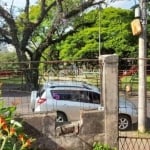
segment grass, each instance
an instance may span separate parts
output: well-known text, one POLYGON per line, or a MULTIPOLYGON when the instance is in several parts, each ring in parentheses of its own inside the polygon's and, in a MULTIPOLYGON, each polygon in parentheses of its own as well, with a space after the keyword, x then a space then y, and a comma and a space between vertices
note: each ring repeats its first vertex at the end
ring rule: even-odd
MULTIPOLYGON (((126 87, 127 85, 131 87, 132 91, 138 91, 138 79, 137 75, 133 75, 135 76, 128 76, 121 78, 119 86, 120 91, 121 90, 126 90, 126 87)), ((0 83, 7 84, 22 84, 24 83, 24 79, 23 76, 9 76, 5 77, 0 77, 0 83)), ((91 76, 86 76, 85 78, 85 76, 74 78, 73 79, 79 80, 89 83, 93 84, 97 86, 100 84, 100 79, 97 78, 100 76, 96 76, 92 74, 89 75, 91 76)), ((150 75, 148 76, 147 77, 147 90, 150 91, 150 75)), ((53 78, 52 76, 51 79, 53 78)), ((67 78, 66 76, 65 78, 67 78)), ((60 77, 59 78, 60 80, 60 77)))
MULTIPOLYGON (((120 81, 120 87, 118 88, 125 90, 126 86, 129 85, 130 86, 132 90, 137 91, 138 89, 138 77, 136 74, 135 76, 131 76, 123 77, 120 81)), ((146 79, 146 82, 147 90, 150 91, 150 76, 148 75, 146 79)))
POLYGON ((0 77, 0 83, 7 84, 22 84, 23 82, 23 78, 18 76, 10 76, 6 77, 0 77))

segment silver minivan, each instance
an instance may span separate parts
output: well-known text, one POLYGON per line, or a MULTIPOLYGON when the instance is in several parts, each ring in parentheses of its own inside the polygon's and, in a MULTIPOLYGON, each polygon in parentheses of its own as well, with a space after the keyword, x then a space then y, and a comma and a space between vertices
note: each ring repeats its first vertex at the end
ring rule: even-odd
MULTIPOLYGON (((56 122, 59 123, 63 123, 69 121, 76 121, 80 119, 80 110, 99 109, 104 109, 102 105, 101 107, 100 95, 100 91, 96 86, 90 85, 86 83, 75 81, 49 81, 44 84, 42 88, 38 91, 32 91, 31 96, 31 107, 34 112, 38 112, 57 111, 57 115, 56 122)), ((132 124, 137 122, 137 109, 134 104, 120 97, 119 102, 119 129, 122 130, 126 130, 130 128, 132 124)))

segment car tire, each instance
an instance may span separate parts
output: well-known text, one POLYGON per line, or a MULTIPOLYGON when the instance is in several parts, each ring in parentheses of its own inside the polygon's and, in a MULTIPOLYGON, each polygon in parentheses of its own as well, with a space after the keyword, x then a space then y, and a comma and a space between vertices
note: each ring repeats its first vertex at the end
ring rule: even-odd
POLYGON ((131 120, 129 116, 122 114, 120 114, 118 120, 119 118, 118 122, 118 126, 120 131, 125 131, 130 129, 131 127, 131 120))
POLYGON ((57 112, 57 114, 56 123, 61 124, 62 124, 68 121, 66 115, 62 112, 57 112))

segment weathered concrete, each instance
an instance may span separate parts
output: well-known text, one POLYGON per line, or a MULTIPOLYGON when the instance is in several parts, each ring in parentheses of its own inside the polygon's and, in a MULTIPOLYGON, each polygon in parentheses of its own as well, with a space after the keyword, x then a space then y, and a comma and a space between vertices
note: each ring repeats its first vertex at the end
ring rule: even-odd
POLYGON ((110 145, 112 147, 118 147, 118 143, 117 138, 113 138, 118 136, 118 94, 119 96, 118 89, 118 56, 116 55, 102 55, 99 59, 103 65, 102 80, 102 99, 104 104, 105 118, 105 143, 110 145))
POLYGON ((104 112, 102 111, 94 110, 92 111, 82 111, 81 120, 81 121, 70 124, 68 124, 55 128, 55 121, 56 113, 54 112, 49 113, 45 114, 33 114, 20 116, 24 123, 25 132, 29 135, 37 139, 33 146, 34 148, 42 150, 59 150, 57 149, 66 150, 77 150, 75 149, 82 150, 92 150, 93 144, 93 143, 97 141, 98 142, 104 143, 104 112))
POLYGON ((95 134, 104 133, 104 111, 92 110, 90 111, 81 111, 81 119, 80 119, 81 121, 80 130, 79 134, 82 135, 95 134))
POLYGON ((51 112, 49 113, 37 113, 25 115, 22 115, 21 118, 23 119, 24 123, 28 123, 27 124, 31 126, 29 127, 34 127, 34 131, 35 130, 39 132, 45 136, 55 136, 55 126, 56 112, 51 112))

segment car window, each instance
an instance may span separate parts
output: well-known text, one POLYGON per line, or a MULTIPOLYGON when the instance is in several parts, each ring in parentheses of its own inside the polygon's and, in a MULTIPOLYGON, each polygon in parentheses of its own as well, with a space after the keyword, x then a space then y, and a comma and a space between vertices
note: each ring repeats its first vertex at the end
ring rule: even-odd
POLYGON ((89 92, 90 102, 96 104, 100 104, 100 94, 98 93, 93 92, 89 92))
POLYGON ((80 91, 80 101, 83 102, 88 103, 92 103, 89 96, 89 92, 87 91, 80 91))
POLYGON ((79 91, 75 90, 52 90, 51 93, 52 97, 57 100, 66 100, 75 101, 79 101, 79 97, 80 99, 79 95, 79 91))
POLYGON ((81 102, 90 103, 99 104, 100 102, 100 94, 90 91, 81 91, 80 94, 81 92, 80 97, 81 95, 80 100, 81 102))
POLYGON ((100 102, 100 94, 90 91, 78 90, 52 90, 51 93, 52 97, 57 100, 63 100, 76 101, 80 102, 89 103, 99 104, 100 102))

